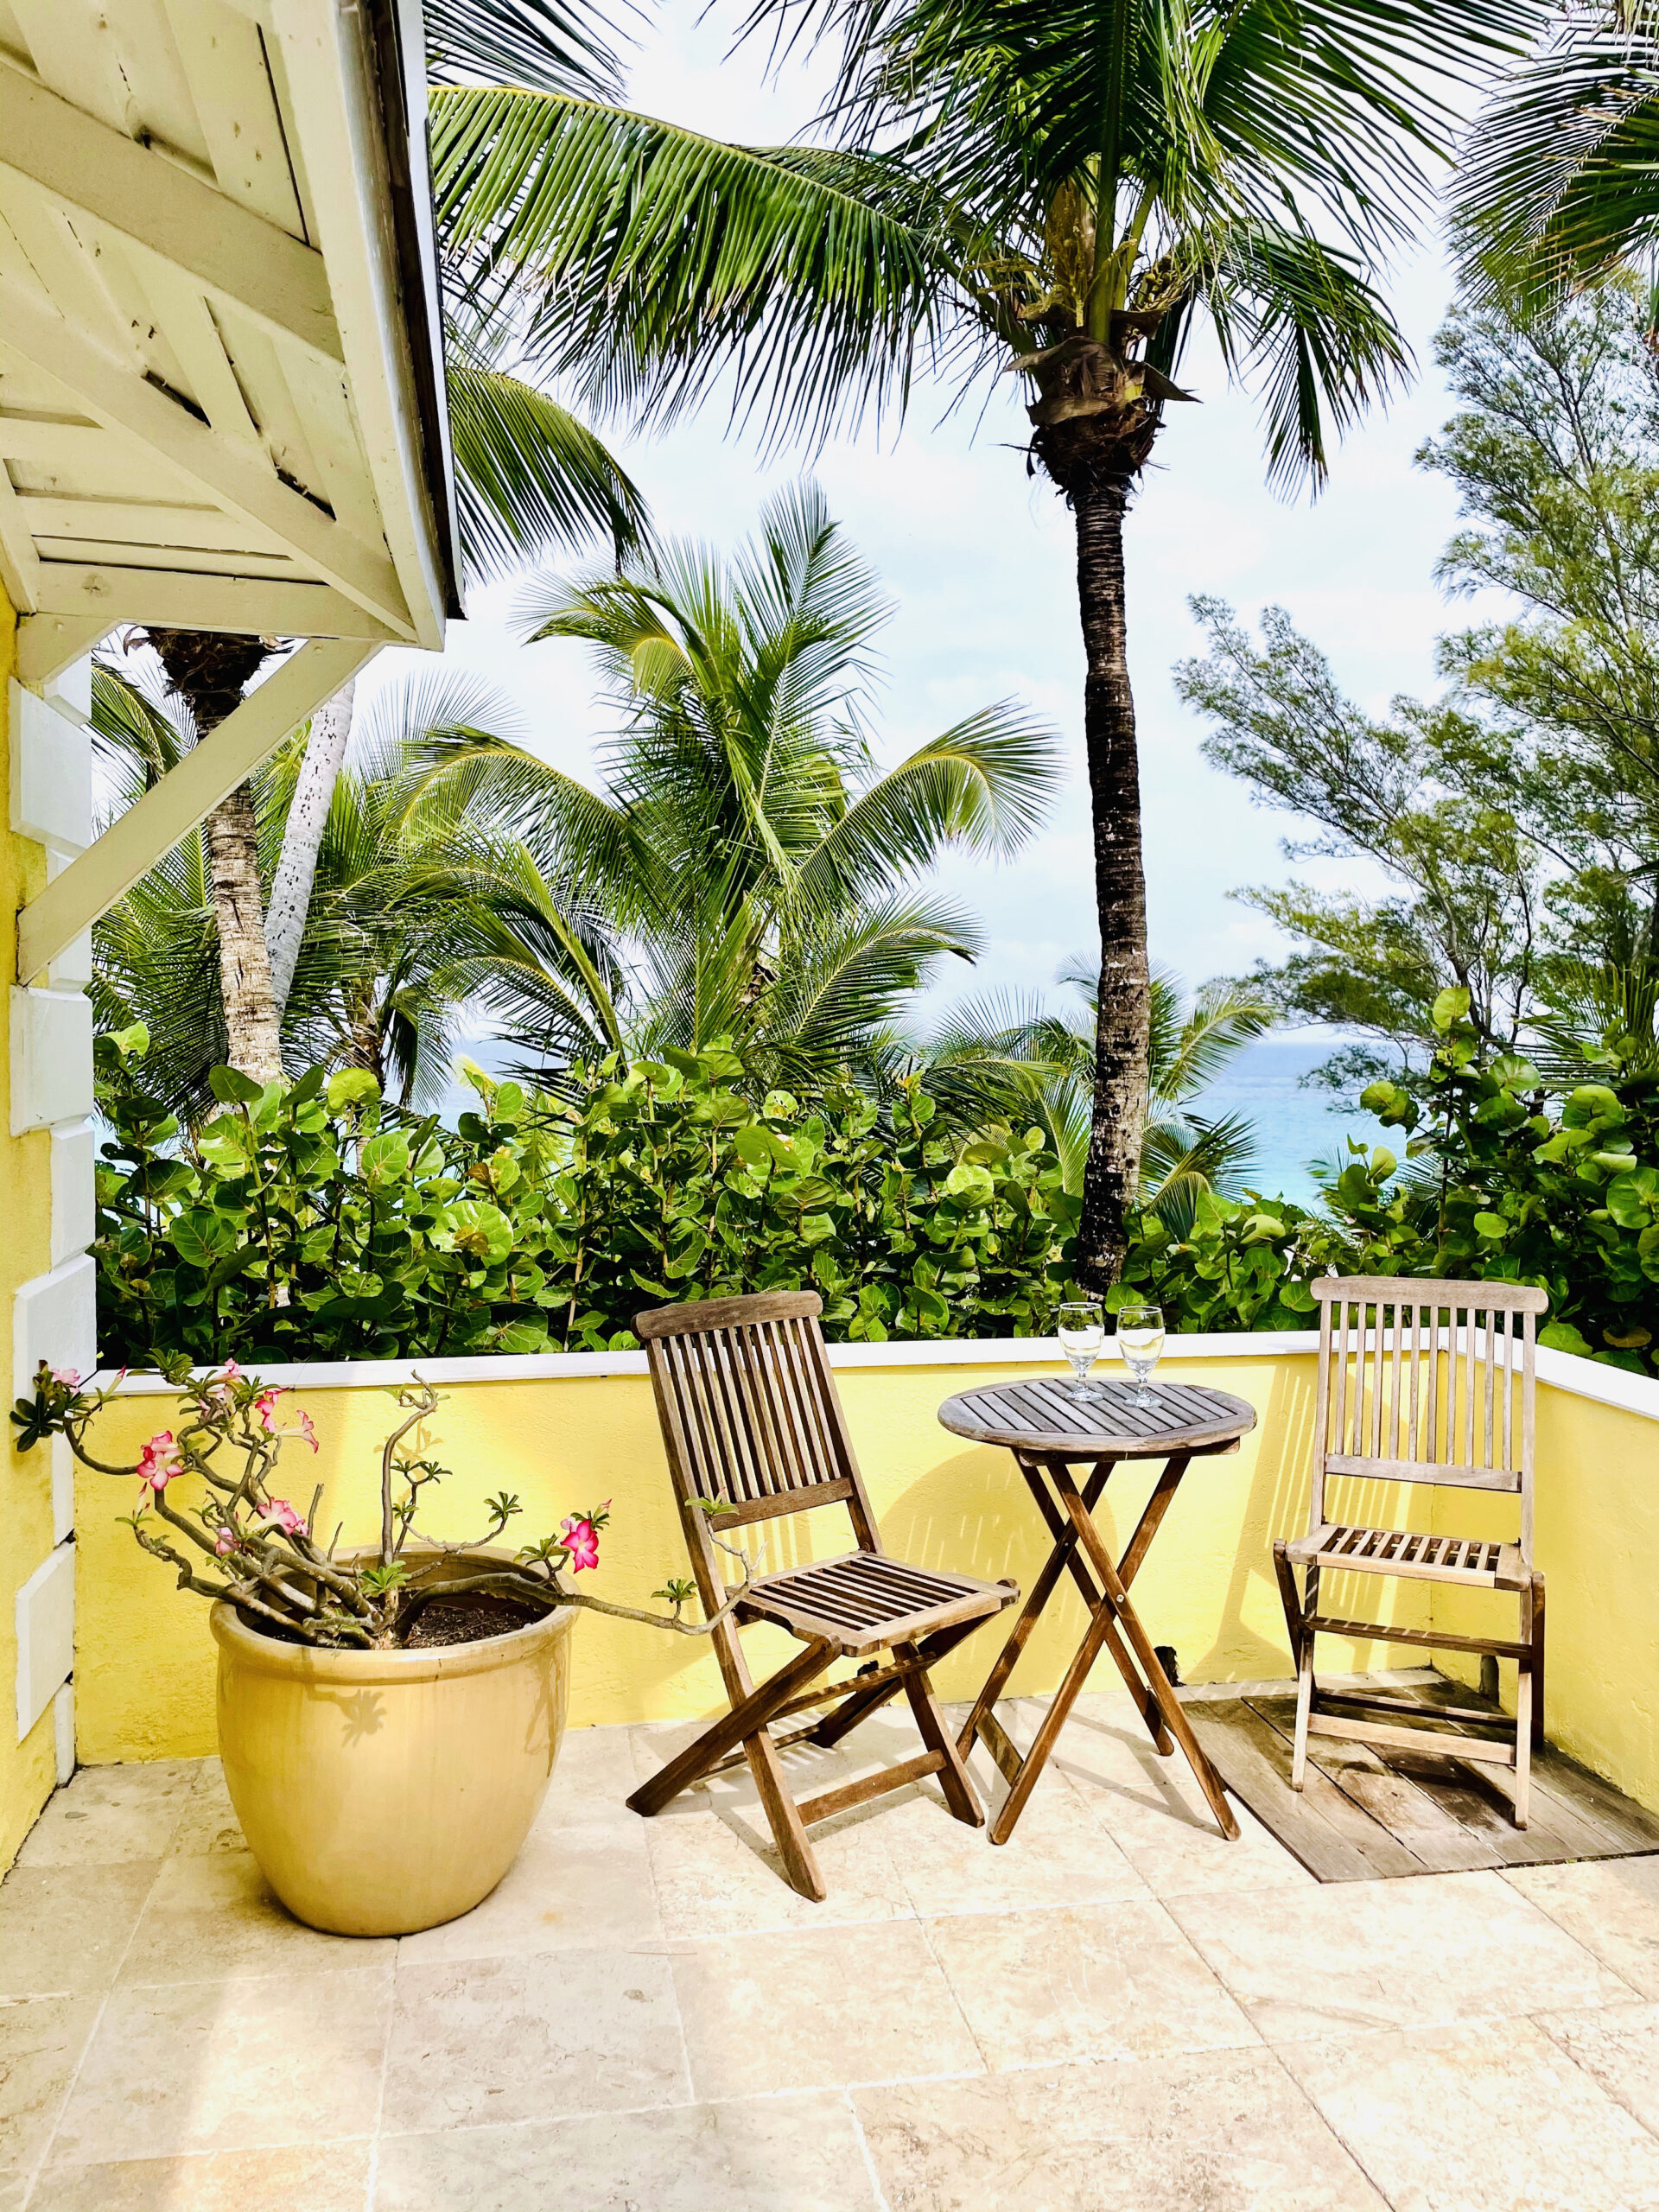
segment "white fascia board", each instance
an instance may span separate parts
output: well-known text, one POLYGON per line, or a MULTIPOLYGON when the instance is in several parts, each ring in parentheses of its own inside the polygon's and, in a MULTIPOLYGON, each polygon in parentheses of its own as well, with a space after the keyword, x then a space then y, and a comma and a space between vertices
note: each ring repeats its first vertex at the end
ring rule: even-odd
POLYGON ((13 1299, 13 1367, 11 1399, 30 1395, 33 1376, 43 1359, 50 1368, 70 1368, 84 1378, 96 1367, 96 1263, 89 1255, 82 1255, 19 1287, 13 1299))
MULTIPOLYGON (((17 917, 19 976, 39 975, 254 770, 319 703, 340 688, 378 650, 374 643, 359 639, 309 641, 246 697, 237 709, 29 904, 17 917)), ((78 1117, 92 1109, 89 1103, 50 1115, 52 1122, 78 1117)))
POLYGON ((10 762, 10 823, 13 832, 72 858, 86 849, 92 839, 92 741, 89 730, 13 680, 9 688, 10 762))
POLYGON ((17 1739, 21 1742, 30 1733, 73 1669, 75 1550, 72 1542, 58 1546, 17 1591, 16 1600, 17 1739))
POLYGON ((436 651, 443 642, 446 598, 436 545, 442 518, 434 512, 422 449, 420 402, 400 283, 390 171, 366 8, 338 6, 335 0, 270 0, 268 19, 280 45, 302 156, 323 229, 321 240, 356 414, 390 550, 419 645, 436 651))
POLYGON ((92 1008, 82 992, 11 988, 10 1017, 10 1131, 15 1137, 88 1116, 94 1108, 92 1008))

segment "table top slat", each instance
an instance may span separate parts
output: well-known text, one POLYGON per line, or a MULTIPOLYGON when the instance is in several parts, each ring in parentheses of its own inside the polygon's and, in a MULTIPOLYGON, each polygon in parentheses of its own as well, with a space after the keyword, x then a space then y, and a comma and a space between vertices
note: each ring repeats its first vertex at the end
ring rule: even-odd
POLYGON ((1090 1379, 1087 1404, 1073 1395, 1070 1382, 1040 1376, 957 1394, 940 1407, 938 1419, 949 1431, 971 1440, 1058 1457, 1091 1458, 1165 1456, 1183 1450, 1202 1451, 1235 1440, 1255 1426, 1255 1411, 1244 1399, 1201 1385, 1153 1382, 1151 1408, 1138 1407, 1132 1382, 1090 1379))

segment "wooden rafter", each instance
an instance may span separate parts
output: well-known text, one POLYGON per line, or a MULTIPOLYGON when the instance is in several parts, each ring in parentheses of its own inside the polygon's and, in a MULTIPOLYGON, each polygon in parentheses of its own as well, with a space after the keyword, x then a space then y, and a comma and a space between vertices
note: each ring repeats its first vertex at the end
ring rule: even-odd
POLYGON ((209 500, 268 532, 305 571, 337 589, 405 640, 416 634, 395 569, 385 551, 358 538, 303 493, 289 488, 247 444, 219 435, 175 398, 127 370, 64 320, 42 310, 8 287, 2 327, 7 346, 57 380, 96 421, 131 438, 209 500))
POLYGON ((111 128, 0 60, 0 166, 31 179, 60 205, 92 217, 149 255, 187 271, 210 296, 233 304, 271 331, 338 362, 343 356, 323 255, 197 177, 164 155, 111 128))
POLYGON ((283 636, 361 638, 385 643, 398 642, 401 636, 330 586, 309 582, 204 574, 195 570, 46 561, 40 564, 40 612, 99 621, 100 635, 124 623, 247 633, 255 630, 283 636))

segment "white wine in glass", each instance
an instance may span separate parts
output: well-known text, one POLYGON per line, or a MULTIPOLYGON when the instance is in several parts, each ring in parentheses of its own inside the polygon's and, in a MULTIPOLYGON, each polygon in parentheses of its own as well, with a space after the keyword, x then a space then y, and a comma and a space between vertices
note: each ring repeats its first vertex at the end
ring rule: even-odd
POLYGON ((1074 1372, 1076 1395, 1086 1401, 1088 1397, 1087 1377, 1106 1340, 1103 1305, 1096 1301, 1077 1301, 1064 1304, 1058 1309, 1057 1325, 1059 1343, 1074 1372))
POLYGON ((1147 1386, 1165 1345, 1165 1325, 1160 1308, 1155 1306, 1127 1304, 1120 1307, 1116 1317, 1118 1351, 1135 1381, 1135 1405, 1148 1408, 1154 1402, 1147 1386))

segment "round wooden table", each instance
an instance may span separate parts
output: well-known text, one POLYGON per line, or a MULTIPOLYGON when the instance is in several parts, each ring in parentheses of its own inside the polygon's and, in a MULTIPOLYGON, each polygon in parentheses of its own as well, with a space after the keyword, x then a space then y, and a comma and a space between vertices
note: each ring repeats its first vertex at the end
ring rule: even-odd
POLYGON ((1158 1752, 1167 1756, 1179 1743, 1226 1838, 1236 1840, 1239 1831, 1219 1777, 1198 1744, 1127 1592, 1193 1459, 1234 1452, 1257 1418, 1246 1400, 1207 1388, 1166 1382, 1150 1386, 1151 1406, 1141 1407, 1132 1382, 1091 1382, 1080 1396, 1074 1383, 1042 1377, 961 1393, 942 1405, 938 1419, 953 1434, 1011 1449, 1053 1540, 1053 1547, 963 1729, 958 1747, 966 1758, 978 1737, 1004 1773, 1011 1789, 989 1831, 992 1843, 1006 1843, 1102 1649, 1109 1652, 1141 1713, 1158 1752), (1028 1751, 1022 1758, 995 1714, 995 1707, 1032 1631, 1064 1574, 1070 1573, 1089 1610, 1089 1626, 1028 1751), (1122 1557, 1115 1561, 1092 1517, 1112 1469, 1122 1459, 1163 1458, 1164 1467, 1122 1557), (1080 1487, 1072 1466, 1086 1470, 1080 1487))

